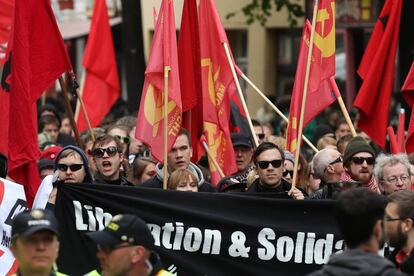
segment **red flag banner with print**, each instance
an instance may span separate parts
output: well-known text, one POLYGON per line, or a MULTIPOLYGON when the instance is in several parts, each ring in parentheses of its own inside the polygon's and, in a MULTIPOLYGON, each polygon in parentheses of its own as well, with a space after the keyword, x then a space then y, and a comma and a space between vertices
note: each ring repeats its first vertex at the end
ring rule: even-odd
POLYGON ((168 108, 168 151, 170 151, 174 143, 181 128, 182 114, 182 109, 180 87, 179 71, 177 53, 177 47, 175 23, 173 5, 172 0, 163 0, 158 16, 153 39, 148 63, 145 74, 145 78, 137 121, 136 134, 136 138, 144 142, 151 147, 151 154, 161 163, 164 159, 163 153, 164 135, 164 116, 163 112, 164 102, 164 67, 170 66, 168 85, 168 103, 166 103, 168 108))
POLYGON ((32 202, 40 181, 37 169, 37 161, 39 154, 37 138, 37 122, 36 101, 45 89, 63 73, 72 69, 52 10, 48 0, 16 0, 13 29, 9 43, 8 60, 9 76, 3 75, 2 80, 2 93, 9 93, 10 110, 2 115, 0 125, 4 126, 10 124, 9 128, 0 128, 4 131, 8 131, 8 141, 0 141, 1 145, 8 144, 9 170, 9 176, 17 182, 24 185, 29 207, 32 202))
MULTIPOLYGON (((201 51, 202 81, 203 103, 203 112, 204 130, 206 134, 208 146, 212 154, 223 171, 225 175, 230 175, 236 171, 235 157, 233 147, 231 141, 229 125, 230 123, 230 111, 229 88, 234 81, 226 56, 222 42, 228 42, 225 32, 221 23, 213 0, 201 0, 199 13, 200 23, 200 31, 201 51)), ((212 183, 216 185, 221 178, 213 163, 209 162, 212 183)))
POLYGON ((203 151, 198 151, 198 141, 202 134, 202 107, 201 77, 200 54, 199 28, 198 23, 197 0, 186 0, 184 1, 181 25, 178 44, 178 51, 180 75, 181 94, 183 113, 183 127, 187 129, 191 137, 193 148, 193 154, 192 161, 195 162, 199 160, 203 151))
POLYGON ((386 0, 369 41, 358 70, 358 73, 363 80, 362 85, 354 102, 354 106, 358 108, 360 112, 360 118, 358 122, 358 127, 366 133, 379 145, 385 149, 386 131, 388 124, 388 112, 394 80, 395 59, 398 43, 401 16, 402 0, 386 0), (379 112, 379 108, 387 111, 387 112, 379 112))
MULTIPOLYGON (((107 11, 106 0, 96 0, 94 7, 90 31, 84 55, 83 62, 86 72, 82 94, 82 98, 92 127, 98 126, 100 122, 109 111, 120 95, 120 87, 115 56, 114 45, 107 11)), ((79 112, 77 123, 79 131, 85 130, 87 126, 83 112, 79 112)))
MULTIPOLYGON (((335 3, 331 0, 319 1, 315 30, 313 50, 312 54, 307 98, 304 116, 304 121, 303 125, 306 126, 310 121, 327 107, 335 101, 335 97, 329 79, 335 75, 335 3)), ((287 149, 294 153, 296 149, 299 121, 300 116, 303 92, 303 88, 306 70, 306 65, 309 49, 311 30, 311 26, 310 21, 306 20, 302 36, 300 50, 291 101, 287 134, 287 149)))
MULTIPOLYGON (((414 61, 407 76, 403 86, 401 90, 404 97, 411 109, 413 109, 414 103, 414 61)), ((405 146, 406 148, 407 153, 409 153, 414 152, 414 117, 412 112, 408 129, 408 133, 405 146)))

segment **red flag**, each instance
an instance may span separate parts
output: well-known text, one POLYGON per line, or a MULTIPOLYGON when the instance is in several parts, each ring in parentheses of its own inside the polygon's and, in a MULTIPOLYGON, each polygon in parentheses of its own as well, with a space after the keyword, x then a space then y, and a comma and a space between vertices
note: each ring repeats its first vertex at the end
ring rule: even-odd
POLYGON ((11 109, 2 115, 0 122, 2 131, 8 131, 8 140, 1 140, 0 145, 7 145, 9 162, 9 174, 15 181, 24 185, 28 204, 31 205, 40 181, 37 169, 37 161, 39 154, 37 142, 37 124, 36 101, 47 87, 63 73, 71 69, 70 64, 49 0, 15 0, 15 12, 13 29, 8 48, 8 61, 6 62, 11 70, 5 72, 11 75, 2 77, 2 97, 8 93, 11 109))
POLYGON ((163 152, 164 136, 164 116, 163 112, 164 104, 164 68, 168 65, 171 69, 169 73, 168 88, 168 151, 170 151, 174 143, 181 128, 182 114, 182 109, 180 88, 179 69, 178 64, 176 34, 173 4, 171 0, 163 0, 161 6, 158 17, 151 48, 149 60, 145 74, 145 79, 137 121, 136 134, 136 138, 151 146, 151 153, 160 163, 164 160, 163 152))
POLYGON ((178 51, 180 75, 181 94, 183 113, 183 127, 189 130, 193 147, 193 154, 192 161, 195 162, 199 160, 203 151, 199 151, 197 146, 198 141, 202 134, 202 103, 201 80, 200 51, 199 32, 197 7, 196 0, 185 0, 184 2, 182 18, 178 46, 178 51))
MULTIPOLYGON (((199 13, 200 17, 200 31, 201 51, 202 81, 203 103, 203 112, 204 130, 206 134, 208 147, 223 171, 225 175, 229 175, 237 170, 235 162, 234 150, 231 141, 229 126, 230 120, 230 111, 229 88, 234 81, 226 56, 223 46, 224 41, 229 45, 224 29, 221 23, 213 0, 201 0, 199 13)), ((212 183, 216 185, 221 178, 213 163, 209 162, 212 183)))
MULTIPOLYGON (((403 86, 402 89, 402 94, 404 97, 409 106, 413 109, 414 101, 414 61, 407 76, 403 86)), ((414 152, 414 117, 412 112, 411 116, 408 131, 407 139, 405 145, 407 153, 409 153, 414 152)))
MULTIPOLYGON (((82 96, 89 119, 92 127, 98 126, 100 122, 109 111, 120 95, 120 87, 115 56, 114 45, 107 11, 106 0, 96 0, 92 17, 91 28, 86 47, 83 60, 83 64, 86 70, 85 78, 82 96)), ((87 126, 83 112, 79 112, 77 124, 80 131, 86 130, 87 126)))
POLYGON ((6 51, 7 47, 6 46, 9 39, 10 32, 13 18, 14 2, 14 0, 0 0, 0 8, 1 6, 0 13, 0 64, 4 63, 6 59, 6 51))
POLYGON ((357 126, 366 133, 379 145, 385 149, 386 130, 388 125, 388 112, 378 112, 379 107, 383 110, 388 110, 390 102, 394 78, 395 59, 398 43, 402 4, 402 0, 387 0, 376 23, 375 27, 368 44, 358 70, 358 73, 363 80, 362 85, 354 102, 354 106, 360 110, 360 119, 357 126))
MULTIPOLYGON (((305 109, 303 126, 305 127, 311 120, 328 106, 334 102, 336 98, 329 80, 335 75, 335 6, 334 1, 330 0, 319 1, 312 55, 306 105, 305 109)), ((295 154, 296 147, 303 92, 303 88, 306 70, 306 64, 308 56, 311 31, 311 24, 307 19, 303 30, 300 50, 292 95, 290 108, 289 123, 287 134, 287 149, 295 154)))

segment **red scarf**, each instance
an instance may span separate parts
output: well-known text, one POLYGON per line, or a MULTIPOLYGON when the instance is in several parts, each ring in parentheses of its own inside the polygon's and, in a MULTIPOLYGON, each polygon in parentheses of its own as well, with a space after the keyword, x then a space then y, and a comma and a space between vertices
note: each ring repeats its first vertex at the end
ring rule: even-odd
MULTIPOLYGON (((380 190, 379 189, 376 181, 373 175, 370 180, 367 184, 362 184, 362 187, 365 187, 370 189, 375 192, 380 194, 380 190)), ((341 176, 340 179, 340 181, 349 182, 357 182, 353 179, 352 179, 350 175, 344 171, 341 176)))

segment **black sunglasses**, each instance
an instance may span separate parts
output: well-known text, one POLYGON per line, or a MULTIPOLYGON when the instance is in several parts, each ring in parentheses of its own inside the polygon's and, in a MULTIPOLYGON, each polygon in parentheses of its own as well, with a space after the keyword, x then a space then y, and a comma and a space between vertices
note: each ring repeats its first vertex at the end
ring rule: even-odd
POLYGON ((283 173, 283 177, 285 177, 289 174, 292 179, 293 177, 293 175, 294 171, 292 170, 285 170, 283 173))
POLYGON ((279 168, 282 164, 282 160, 280 159, 275 159, 277 160, 265 161, 259 161, 257 162, 260 169, 266 169, 270 166, 268 165, 271 164, 273 168, 279 168))
POLYGON ((80 170, 83 166, 83 164, 69 164, 71 165, 63 164, 58 164, 57 166, 58 170, 63 171, 61 172, 66 172, 69 167, 70 171, 74 172, 80 170))
POLYGON ((117 147, 113 146, 106 148, 98 148, 93 151, 93 153, 94 157, 99 158, 100 158, 104 157, 105 153, 106 152, 109 157, 115 156, 118 152, 118 151, 117 147))
POLYGON ((257 137, 261 140, 263 140, 265 138, 265 134, 261 133, 262 134, 257 134, 257 137))
POLYGON ((351 159, 355 164, 360 165, 364 163, 365 160, 368 165, 373 165, 375 161, 376 160, 372 157, 352 157, 351 159))
POLYGON ((130 142, 130 138, 128 137, 123 137, 119 135, 115 135, 114 137, 115 137, 121 141, 121 143, 129 144, 128 143, 130 142))
POLYGON ((342 163, 343 161, 343 160, 342 156, 339 156, 338 158, 328 164, 331 165, 338 163, 342 163))

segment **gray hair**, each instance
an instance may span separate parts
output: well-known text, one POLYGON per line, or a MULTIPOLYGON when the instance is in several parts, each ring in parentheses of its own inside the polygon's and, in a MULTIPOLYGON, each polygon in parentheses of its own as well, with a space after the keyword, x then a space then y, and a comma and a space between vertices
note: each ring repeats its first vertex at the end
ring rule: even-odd
POLYGON ((407 168, 408 174, 411 175, 411 170, 410 165, 407 154, 398 154, 394 155, 386 154, 381 153, 376 159, 376 161, 374 169, 374 175, 377 181, 380 182, 383 178, 383 170, 385 166, 393 166, 399 163, 403 165, 407 168))
POLYGON ((335 150, 331 148, 326 148, 321 150, 315 154, 312 160, 314 173, 317 177, 323 180, 326 169, 329 165, 334 160, 331 153, 337 150, 335 150))

